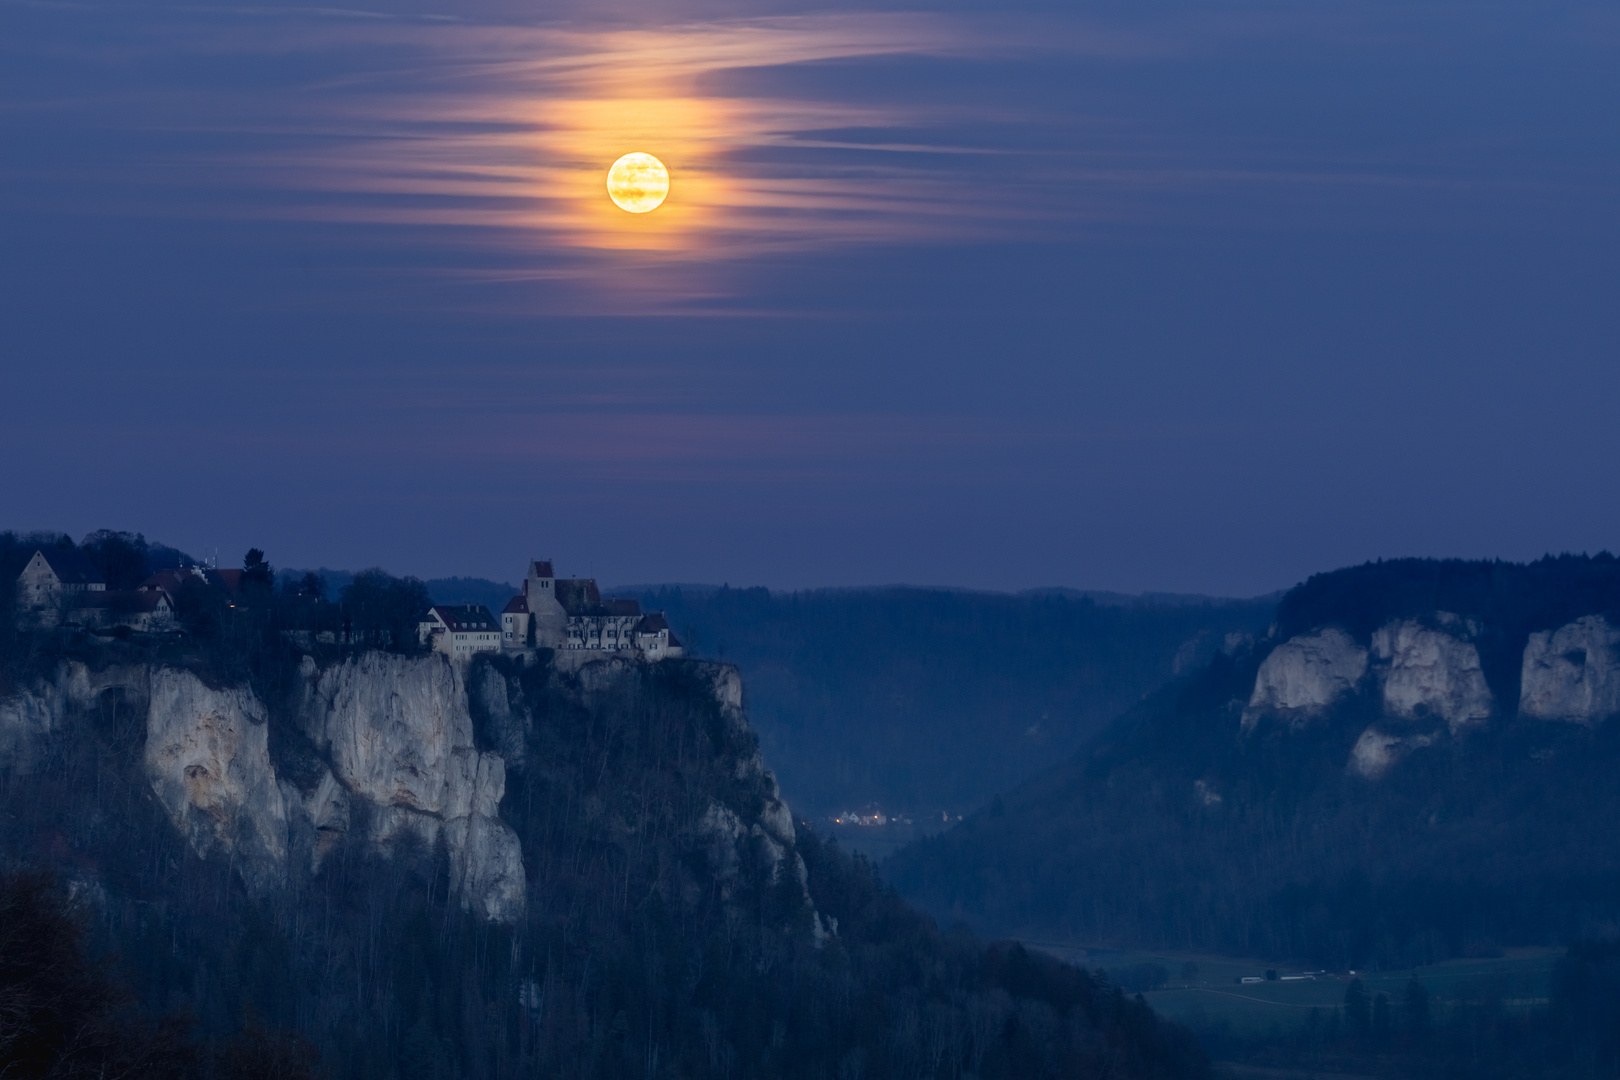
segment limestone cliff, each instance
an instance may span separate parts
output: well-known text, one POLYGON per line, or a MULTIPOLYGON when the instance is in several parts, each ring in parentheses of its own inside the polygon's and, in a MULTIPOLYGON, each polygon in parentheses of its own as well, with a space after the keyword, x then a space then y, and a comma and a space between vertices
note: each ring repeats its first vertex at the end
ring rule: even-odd
POLYGON ((217 853, 232 860, 251 892, 264 893, 282 883, 287 869, 288 809, 269 757, 267 711, 246 687, 211 689, 190 672, 161 668, 152 674, 144 762, 150 785, 172 821, 202 858, 217 853))
POLYGON ((303 663, 304 693, 299 719, 305 732, 327 757, 337 781, 371 810, 371 840, 384 845, 410 834, 431 846, 443 839, 451 862, 452 883, 467 907, 497 922, 517 919, 524 906, 525 880, 518 838, 499 818, 498 808, 505 791, 505 763, 499 755, 477 751, 462 671, 443 656, 409 657, 370 651, 322 670, 311 657, 303 663))
MULTIPOLYGON (((411 657, 372 651, 321 663, 305 655, 289 700, 277 702, 279 721, 247 685, 211 685, 190 669, 134 664, 96 669, 68 660, 0 703, 0 769, 26 775, 80 725, 91 725, 110 692, 139 723, 133 731, 141 774, 164 814, 197 857, 227 865, 254 895, 264 896, 316 874, 340 844, 388 857, 406 849, 443 853, 451 893, 465 909, 493 922, 516 923, 525 913, 529 876, 519 836, 502 816, 509 764, 524 765, 533 733, 534 705, 524 699, 524 681, 485 663, 462 667, 437 654, 411 657), (303 751, 276 750, 271 728, 278 721, 308 740, 303 751)), ((759 851, 776 879, 786 872, 804 885, 805 866, 797 852, 793 818, 746 727, 740 677, 733 666, 691 662, 684 669, 744 751, 718 765, 739 788, 753 792, 745 809, 717 803, 684 830, 693 845, 708 852, 721 892, 729 896, 738 867, 759 851)), ((603 700, 633 696, 645 664, 619 659, 559 665, 553 691, 590 713, 603 700)))
POLYGON ((1620 633, 1600 615, 1586 616, 1556 630, 1532 633, 1524 653, 1521 681, 1520 713, 1529 718, 1591 724, 1620 713, 1620 633))
MULTIPOLYGON (((1409 722, 1431 717, 1443 721, 1452 733, 1490 717, 1494 702, 1483 672, 1477 648, 1473 644, 1410 619, 1387 624, 1372 634, 1372 654, 1387 667, 1382 672, 1382 701, 1385 714, 1409 722)), ((1442 623, 1457 623, 1455 617, 1437 616, 1442 623)))
POLYGON ((34 679, 17 694, 0 701, 0 762, 13 771, 28 772, 47 748, 51 739, 73 713, 82 712, 96 706, 104 693, 111 691, 137 704, 145 701, 147 690, 147 670, 144 666, 116 665, 98 671, 77 660, 61 662, 50 677, 34 679))
MULTIPOLYGON (((1423 617, 1392 620, 1372 632, 1367 650, 1344 631, 1329 627, 1293 637, 1276 647, 1260 665, 1242 720, 1243 731, 1252 730, 1264 716, 1279 718, 1292 729, 1330 712, 1365 680, 1378 692, 1378 718, 1363 728, 1345 765, 1352 774, 1375 780, 1409 754, 1488 723, 1497 710, 1474 640, 1482 626, 1445 611, 1423 617)), ((1620 713, 1620 632, 1601 615, 1587 615, 1555 630, 1531 632, 1523 651, 1518 714, 1527 719, 1571 722, 1591 726, 1620 713)))
POLYGON ((1242 727, 1251 730, 1263 716, 1272 715, 1286 719, 1294 727, 1321 715, 1331 706, 1352 691, 1366 674, 1369 653, 1344 631, 1330 627, 1292 638, 1275 648, 1261 664, 1249 702, 1242 715, 1242 727))
POLYGON ((1494 702, 1476 646, 1467 638, 1479 630, 1453 615, 1439 611, 1427 619, 1390 620, 1372 633, 1368 650, 1346 632, 1333 626, 1296 636, 1276 647, 1261 664, 1242 720, 1242 729, 1250 732, 1264 716, 1279 718, 1293 730, 1328 714, 1364 685, 1376 691, 1379 719, 1363 728, 1345 765, 1352 774, 1377 780, 1406 755, 1485 722, 1493 714, 1494 702))

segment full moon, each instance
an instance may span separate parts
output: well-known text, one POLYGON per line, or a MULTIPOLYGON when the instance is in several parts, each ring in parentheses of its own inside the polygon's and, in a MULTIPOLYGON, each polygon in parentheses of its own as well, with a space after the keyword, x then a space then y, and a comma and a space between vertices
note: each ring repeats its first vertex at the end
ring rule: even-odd
POLYGON ((612 164, 607 177, 607 190, 614 203, 624 210, 634 214, 646 213, 655 209, 665 200, 669 189, 669 177, 667 169, 657 158, 647 153, 636 152, 624 155, 612 164))

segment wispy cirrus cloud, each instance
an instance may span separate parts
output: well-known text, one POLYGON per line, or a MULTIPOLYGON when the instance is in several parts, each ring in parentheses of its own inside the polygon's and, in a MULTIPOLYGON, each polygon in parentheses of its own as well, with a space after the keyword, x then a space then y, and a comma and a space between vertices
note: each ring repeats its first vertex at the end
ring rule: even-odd
POLYGON ((579 14, 542 26, 334 8, 150 6, 121 11, 53 0, 0 0, 6 7, 77 13, 113 29, 46 40, 41 57, 122 72, 130 84, 99 94, 93 82, 0 102, 0 111, 112 129, 106 145, 129 145, 114 182, 66 154, 37 163, 17 158, 0 169, 37 173, 44 199, 108 211, 292 222, 367 232, 371 244, 415 253, 378 259, 376 278, 425 276, 470 286, 546 283, 548 310, 582 313, 708 311, 747 291, 751 260, 812 252, 1070 235, 1087 224, 1286 223, 1402 198, 1422 215, 1496 191, 1539 189, 1542 202, 1603 202, 1606 181, 1552 176, 1529 169, 1477 168, 1496 148, 1448 132, 1446 141, 1290 124, 1286 104, 1243 105, 1264 122, 1234 129, 1193 83, 1177 89, 1175 80, 1213 56, 1277 52, 1279 36, 1314 50, 1395 49, 1412 28, 1383 9, 1189 13, 1108 27, 1032 17, 991 20, 920 13, 841 13, 633 22, 579 14), (652 215, 627 216, 605 197, 607 165, 631 149, 657 154, 673 173, 670 199, 652 215), (1013 73, 1025 59, 1064 69, 1058 101, 1013 73), (975 66, 996 72, 978 97, 918 76, 947 66, 961 86, 975 86, 975 66), (1109 94, 1087 95, 1089 67, 1107 68, 1109 94))

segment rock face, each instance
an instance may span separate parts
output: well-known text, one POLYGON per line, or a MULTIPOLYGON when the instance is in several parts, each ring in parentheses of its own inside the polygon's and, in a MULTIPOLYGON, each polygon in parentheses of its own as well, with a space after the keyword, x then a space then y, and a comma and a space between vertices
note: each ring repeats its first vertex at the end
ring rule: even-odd
POLYGON ((210 689, 190 672, 162 668, 152 675, 144 761, 148 780, 170 818, 203 859, 216 854, 232 856, 251 892, 262 893, 281 883, 286 870, 288 823, 285 800, 269 758, 267 716, 262 705, 247 688, 210 689))
POLYGON ((0 757, 9 771, 26 773, 32 770, 46 741, 60 725, 64 711, 63 696, 60 688, 54 683, 42 682, 0 702, 0 757))
POLYGON ((1585 616, 1552 632, 1544 631, 1531 634, 1522 660, 1520 714, 1534 719, 1564 721, 1591 725, 1620 712, 1620 633, 1601 616, 1585 616))
POLYGON ((1263 716, 1272 715, 1287 719, 1293 727, 1316 717, 1355 688, 1368 671, 1368 653, 1345 632, 1335 628, 1326 628, 1292 638, 1272 651, 1261 664, 1250 700, 1242 715, 1243 730, 1252 729, 1263 716))
POLYGON ((148 683, 146 668, 136 666, 112 666, 96 672, 80 661, 66 661, 59 665, 52 678, 39 680, 12 697, 0 701, 0 768, 22 773, 29 772, 53 735, 61 729, 69 714, 97 706, 109 691, 118 694, 127 707, 143 708, 148 683))
POLYGON ((514 704, 512 692, 505 677, 492 666, 474 667, 468 688, 470 705, 474 707, 475 719, 481 717, 496 750, 507 764, 520 769, 525 764, 528 713, 514 704))
POLYGON ((1392 734, 1383 730, 1376 724, 1363 731, 1352 750, 1347 767, 1349 772, 1368 780, 1378 780, 1397 762, 1415 750, 1433 745, 1437 737, 1433 734, 1392 734))
MULTIPOLYGON (((452 891, 464 908, 491 922, 517 922, 527 910, 526 873, 519 837, 500 816, 509 758, 478 747, 476 733, 520 763, 536 714, 523 700, 524 683, 487 664, 464 669, 437 655, 410 657, 371 651, 324 666, 306 656, 287 722, 271 714, 248 686, 211 686, 189 670, 139 665, 93 670, 69 661, 0 703, 0 771, 23 774, 53 751, 52 743, 114 703, 123 711, 114 718, 134 735, 144 730, 140 768, 165 815, 200 858, 227 862, 254 895, 268 895, 320 870, 340 844, 360 844, 391 857, 408 845, 443 852, 452 891), (293 732, 272 724, 295 723, 309 743, 293 732)), ((717 804, 692 829, 727 890, 745 858, 763 857, 774 876, 797 879, 813 912, 791 812, 757 750, 749 749, 722 764, 756 794, 745 813, 717 804)), ((738 735, 747 735, 739 673, 731 665, 691 663, 690 668, 738 735)), ((644 662, 581 664, 563 690, 584 704, 645 673, 644 662)), ((750 737, 733 745, 755 747, 750 737)))
POLYGON ((1372 655, 1389 666, 1383 673, 1383 709, 1388 716, 1407 721, 1419 721, 1428 717, 1443 719, 1452 733, 1489 718, 1494 703, 1475 646, 1444 632, 1426 627, 1413 619, 1389 623, 1372 636, 1372 655))
POLYGON ((374 806, 372 839, 387 843, 411 832, 430 845, 443 836, 450 856, 453 878, 465 906, 495 921, 513 921, 522 913, 526 897, 519 839, 497 814, 505 788, 505 762, 497 755, 476 750, 466 690, 458 669, 442 656, 408 657, 372 651, 322 671, 307 657, 303 668, 306 690, 301 723, 316 747, 328 753, 335 776, 351 793, 374 806))

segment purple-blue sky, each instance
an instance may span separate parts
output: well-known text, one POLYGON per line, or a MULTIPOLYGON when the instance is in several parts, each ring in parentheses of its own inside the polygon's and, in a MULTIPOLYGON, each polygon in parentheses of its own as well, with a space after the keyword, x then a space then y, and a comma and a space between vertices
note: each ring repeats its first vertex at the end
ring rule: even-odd
POLYGON ((1256 594, 1348 562, 1407 554, 1517 557, 1620 546, 1620 13, 1612 3, 1224 2, 808 7, 786 3, 439 4, 418 0, 357 9, 0 0, 0 528, 131 528, 196 552, 264 547, 278 565, 385 566, 397 572, 515 577, 530 554, 611 582, 704 581, 795 586, 903 582, 1002 588, 1042 585, 1256 594), (644 218, 618 212, 601 186, 608 163, 633 149, 657 153, 672 170, 670 202, 644 218))

